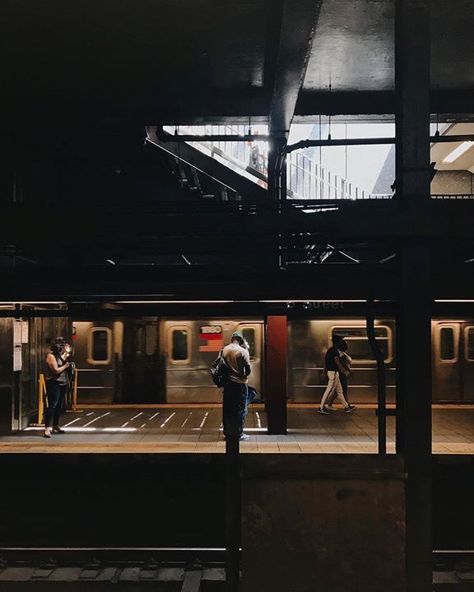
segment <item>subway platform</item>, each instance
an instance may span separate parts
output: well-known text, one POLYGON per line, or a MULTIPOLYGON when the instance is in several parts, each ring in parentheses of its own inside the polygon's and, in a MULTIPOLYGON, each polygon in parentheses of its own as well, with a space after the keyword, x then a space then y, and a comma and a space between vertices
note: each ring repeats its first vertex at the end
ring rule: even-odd
MULTIPOLYGON (((222 430, 220 405, 173 406, 124 408, 118 406, 90 408, 64 414, 61 421, 66 433, 53 436, 50 440, 43 438, 43 428, 33 425, 16 434, 0 437, 0 452, 109 453, 224 453, 225 447, 222 430)), ((377 419, 374 406, 362 405, 349 415, 338 409, 329 415, 320 415, 315 406, 288 405, 288 433, 284 435, 268 435, 266 415, 263 405, 252 405, 249 409, 245 430, 251 439, 240 444, 241 453, 377 453, 377 419)), ((433 454, 474 454, 474 405, 433 405, 433 454)), ((395 417, 387 416, 387 453, 395 453, 395 417)))

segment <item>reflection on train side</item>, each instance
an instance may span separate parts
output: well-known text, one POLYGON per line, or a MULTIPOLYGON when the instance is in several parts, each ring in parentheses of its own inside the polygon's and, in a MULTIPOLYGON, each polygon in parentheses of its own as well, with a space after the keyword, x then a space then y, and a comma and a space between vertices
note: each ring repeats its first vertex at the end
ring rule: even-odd
MULTIPOLYGON (((74 322, 74 340, 75 358, 79 371, 79 403, 194 403, 221 402, 221 392, 212 384, 209 373, 209 366, 235 330, 241 330, 249 344, 252 363, 251 383, 265 396, 264 378, 265 360, 265 332, 263 319, 222 319, 176 320, 149 317, 108 322, 74 322)), ((322 373, 325 353, 334 334, 344 335, 353 361, 350 388, 351 402, 376 402, 376 365, 369 345, 364 318, 326 319, 290 320, 288 324, 288 395, 291 402, 319 402, 325 386, 325 379, 322 373)), ((474 321, 432 320, 433 401, 465 401, 474 399, 474 321)), ((378 319, 376 323, 376 338, 385 356, 387 384, 387 401, 395 401, 396 368, 395 349, 395 324, 393 319, 378 319)))

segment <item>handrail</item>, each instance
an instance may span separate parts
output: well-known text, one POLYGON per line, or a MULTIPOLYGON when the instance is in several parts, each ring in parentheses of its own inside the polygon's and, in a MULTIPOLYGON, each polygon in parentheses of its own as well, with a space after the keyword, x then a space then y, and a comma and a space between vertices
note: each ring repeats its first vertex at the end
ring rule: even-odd
POLYGON ((74 370, 73 386, 72 391, 72 404, 71 408, 73 412, 77 410, 77 401, 78 379, 78 371, 77 366, 74 370))
POLYGON ((44 424, 45 396, 46 398, 46 384, 44 374, 40 372, 38 382, 38 424, 40 425, 44 424))

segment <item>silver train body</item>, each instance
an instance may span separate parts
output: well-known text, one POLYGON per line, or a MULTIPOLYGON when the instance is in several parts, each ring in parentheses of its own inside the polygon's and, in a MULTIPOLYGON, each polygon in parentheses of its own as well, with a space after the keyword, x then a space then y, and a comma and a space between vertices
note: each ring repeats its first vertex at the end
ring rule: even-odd
MULTIPOLYGON (((73 323, 74 356, 79 372, 79 404, 112 403, 213 403, 221 401, 221 393, 210 380, 209 366, 235 330, 241 330, 249 344, 252 366, 250 382, 265 397, 265 327, 263 318, 180 320, 149 317, 135 320, 126 319, 102 323, 79 321, 73 323)), ((334 334, 344 335, 353 361, 349 387, 350 401, 356 403, 374 403, 377 396, 376 367, 367 338, 364 318, 297 319, 288 321, 288 396, 291 403, 318 403, 326 386, 323 374, 324 357, 334 334)), ((433 401, 474 401, 474 321, 434 319, 432 324, 433 401)), ((394 402, 396 385, 395 324, 392 319, 378 319, 376 323, 376 337, 385 357, 388 402, 394 402)))

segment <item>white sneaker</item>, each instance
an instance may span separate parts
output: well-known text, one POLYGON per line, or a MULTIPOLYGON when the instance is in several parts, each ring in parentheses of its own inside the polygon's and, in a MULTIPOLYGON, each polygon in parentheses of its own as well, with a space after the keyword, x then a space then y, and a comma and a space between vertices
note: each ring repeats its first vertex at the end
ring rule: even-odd
POLYGON ((247 436, 249 435, 243 433, 239 438, 240 441, 246 441, 250 440, 250 436, 247 436))
POLYGON ((46 429, 45 427, 44 436, 46 438, 51 438, 51 428, 47 427, 46 429))

